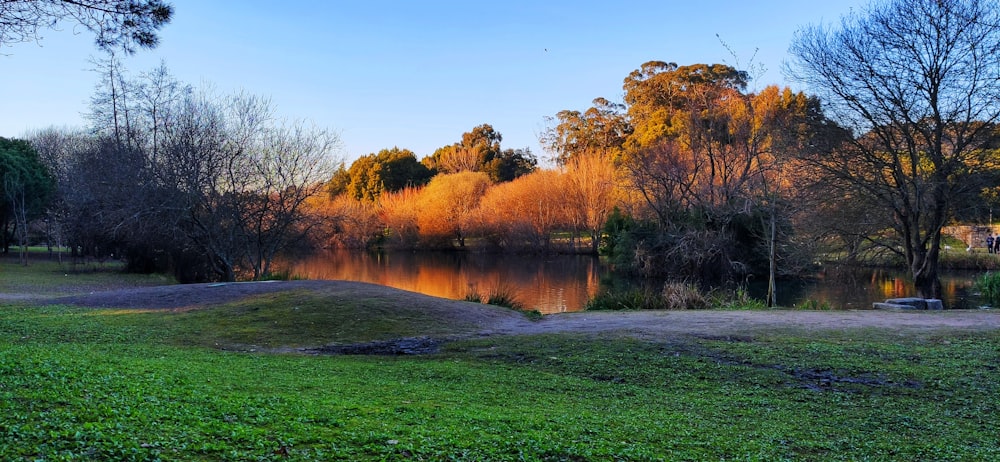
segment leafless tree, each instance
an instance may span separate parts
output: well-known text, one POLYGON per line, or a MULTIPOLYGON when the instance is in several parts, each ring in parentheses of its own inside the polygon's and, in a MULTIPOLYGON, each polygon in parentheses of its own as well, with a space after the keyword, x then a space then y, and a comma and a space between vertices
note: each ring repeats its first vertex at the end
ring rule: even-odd
POLYGON ((112 65, 106 88, 94 99, 93 130, 83 143, 61 143, 60 136, 48 135, 35 137, 50 165, 57 166, 63 229, 75 248, 97 253, 97 246, 124 254, 131 269, 152 271, 173 267, 181 280, 266 278, 278 253, 310 232, 315 223, 305 216, 306 199, 321 193, 335 166, 333 156, 338 148, 337 134, 299 122, 286 122, 276 117, 268 99, 244 93, 224 97, 208 90, 195 90, 174 80, 163 66, 136 79, 112 65))
POLYGON ((833 119, 854 132, 854 140, 829 155, 811 158, 830 187, 831 201, 860 195, 893 218, 894 241, 883 241, 885 247, 905 258, 917 286, 928 295, 937 295, 941 230, 963 198, 979 189, 971 179, 990 165, 1000 111, 1000 5, 990 0, 890 0, 844 18, 837 27, 813 26, 800 30, 791 47, 793 74, 808 84, 822 99, 833 119))

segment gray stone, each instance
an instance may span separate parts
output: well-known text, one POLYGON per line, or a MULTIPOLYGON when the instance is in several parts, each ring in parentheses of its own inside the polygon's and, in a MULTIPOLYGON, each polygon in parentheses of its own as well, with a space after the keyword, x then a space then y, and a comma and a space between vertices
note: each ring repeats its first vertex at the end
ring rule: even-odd
POLYGON ((896 304, 892 303, 874 302, 873 307, 874 309, 889 310, 904 310, 915 309, 910 305, 896 304))
POLYGON ((944 308, 942 300, 938 299, 927 299, 927 310, 943 310, 944 308))
POLYGON ((907 298, 900 298, 888 299, 884 302, 890 304, 904 305, 908 305, 910 309, 927 310, 927 303, 926 299, 913 297, 909 297, 907 298))

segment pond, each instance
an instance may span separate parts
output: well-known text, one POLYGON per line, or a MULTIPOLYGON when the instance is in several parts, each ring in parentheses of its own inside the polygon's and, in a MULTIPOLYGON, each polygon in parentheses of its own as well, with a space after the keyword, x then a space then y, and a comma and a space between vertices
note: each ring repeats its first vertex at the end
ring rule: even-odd
MULTIPOLYGON (((891 298, 914 297, 917 291, 911 279, 905 271, 895 269, 850 267, 852 268, 829 268, 820 272, 812 279, 795 281, 779 281, 777 287, 778 305, 792 307, 804 304, 825 305, 818 308, 847 309, 872 309, 872 303, 891 298)), ((975 271, 948 271, 941 274, 942 293, 941 297, 947 309, 977 309, 983 302, 974 287, 976 278, 983 273, 975 271)), ((751 295, 762 299, 766 298, 766 282, 750 284, 749 291, 751 295)))
MULTIPOLYGON (((481 295, 499 291, 511 294, 528 308, 547 314, 583 309, 588 299, 597 293, 611 276, 610 266, 598 257, 577 255, 518 255, 463 252, 399 252, 375 253, 362 251, 336 250, 298 259, 287 266, 292 277, 322 280, 348 280, 372 283, 449 299, 465 299, 468 294, 481 295)), ((780 281, 777 287, 779 306, 797 306, 811 300, 816 308, 848 309, 871 309, 872 302, 896 297, 913 296, 915 289, 903 272, 883 269, 861 269, 841 270, 829 269, 820 273, 816 278, 804 281, 780 281)), ((943 298, 947 308, 977 308, 980 302, 972 285, 977 272, 951 272, 942 276, 943 298)), ((766 288, 763 281, 748 285, 750 295, 763 299, 766 288)))

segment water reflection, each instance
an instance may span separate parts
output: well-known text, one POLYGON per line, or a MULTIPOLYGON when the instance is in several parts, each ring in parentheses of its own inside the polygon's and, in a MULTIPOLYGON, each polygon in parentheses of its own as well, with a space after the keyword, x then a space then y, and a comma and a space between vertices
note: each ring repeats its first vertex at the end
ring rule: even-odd
POLYGON ((551 313, 581 310, 591 296, 597 293, 601 276, 607 272, 596 257, 572 255, 535 256, 527 255, 504 255, 457 252, 404 252, 376 253, 342 250, 335 250, 300 259, 289 265, 289 274, 309 279, 362 281, 449 299, 464 299, 468 293, 485 294, 504 287, 529 309, 536 309, 543 313, 551 313))
MULTIPOLYGON (((916 297, 917 291, 911 279, 905 271, 880 268, 831 268, 821 272, 813 279, 802 281, 784 281, 778 285, 778 303, 782 306, 797 306, 808 301, 813 301, 835 309, 872 309, 872 303, 891 298, 916 297)), ((982 302, 974 287, 974 280, 982 273, 973 271, 951 271, 941 274, 942 299, 947 309, 976 309, 982 302)), ((753 284, 750 288, 751 295, 763 298, 767 287, 763 284, 753 284)))
MULTIPOLYGON (((595 257, 572 255, 536 256, 451 252, 408 252, 374 253, 359 251, 337 250, 300 259, 287 266, 291 275, 309 279, 348 280, 372 283, 449 299, 463 299, 470 293, 483 294, 505 287, 528 308, 550 313, 582 310, 589 299, 609 283, 611 270, 595 257)), ((848 309, 871 309, 872 303, 890 298, 914 296, 917 291, 904 271, 863 268, 835 269, 831 268, 806 281, 780 281, 777 288, 779 306, 791 307, 811 303, 813 308, 848 309)), ((944 305, 950 309, 976 309, 981 302, 973 287, 978 272, 946 272, 941 278, 944 305)), ((761 281, 748 285, 750 295, 761 299, 765 297, 766 285, 761 281)), ((623 290, 636 282, 615 278, 614 290, 623 290)), ((659 285, 646 282, 651 288, 659 285)))

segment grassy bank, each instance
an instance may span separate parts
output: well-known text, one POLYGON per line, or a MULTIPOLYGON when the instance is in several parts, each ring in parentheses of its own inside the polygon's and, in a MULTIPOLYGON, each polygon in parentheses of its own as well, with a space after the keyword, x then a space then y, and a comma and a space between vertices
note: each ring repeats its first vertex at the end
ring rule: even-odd
POLYGON ((867 330, 748 332, 744 336, 712 338, 679 337, 644 341, 614 336, 547 335, 475 338, 448 344, 438 354, 423 356, 314 356, 248 350, 247 344, 269 347, 362 341, 413 334, 422 327, 418 316, 398 322, 368 319, 366 303, 326 305, 300 294, 260 298, 253 303, 187 311, 102 310, 0 302, 0 460, 859 460, 986 460, 999 458, 1000 332, 941 332, 910 334, 867 330))

